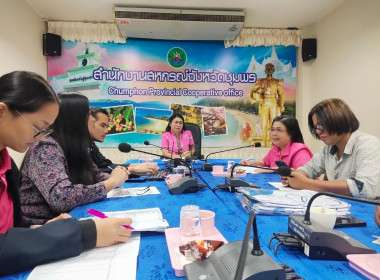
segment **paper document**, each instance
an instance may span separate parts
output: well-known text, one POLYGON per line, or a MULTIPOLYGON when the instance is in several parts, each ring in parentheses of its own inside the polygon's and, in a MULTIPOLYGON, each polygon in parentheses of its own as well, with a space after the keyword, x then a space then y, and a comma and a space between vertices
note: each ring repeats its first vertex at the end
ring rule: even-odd
MULTIPOLYGON (((253 209, 256 214, 279 215, 304 215, 306 210, 307 205, 310 199, 316 192, 307 190, 254 190, 246 188, 240 188, 239 191, 242 192, 237 195, 242 204, 245 209, 249 210, 253 209)), ((346 215, 350 214, 349 209, 351 205, 338 199, 326 196, 321 196, 314 199, 312 206, 315 207, 321 207, 323 203, 325 203, 325 207, 336 210, 338 215, 346 215)))
POLYGON ((37 266, 31 273, 28 278, 28 280, 65 280, 69 279, 74 280, 120 280, 118 279, 132 280, 136 280, 137 259, 140 242, 140 232, 133 232, 127 243, 123 243, 103 248, 95 248, 84 252, 79 256, 63 260, 48 264, 37 266))
POLYGON ((134 229, 134 231, 153 231, 164 232, 169 226, 168 222, 163 218, 160 208, 149 208, 147 209, 136 210, 120 211, 108 212, 104 212, 105 215, 109 217, 129 217, 133 220, 131 225, 134 229))
POLYGON ((259 174, 259 172, 257 172, 258 169, 254 167, 242 166, 240 166, 237 168, 242 169, 246 172, 244 173, 251 174, 259 174))
POLYGON ((299 191, 297 190, 292 188, 286 185, 283 185, 282 182, 268 182, 268 184, 272 185, 274 187, 279 190, 290 191, 299 191))
POLYGON ((107 193, 107 198, 123 197, 134 196, 150 195, 155 194, 160 194, 160 193, 156 187, 152 186, 148 186, 148 187, 127 188, 120 188, 114 189, 107 193))

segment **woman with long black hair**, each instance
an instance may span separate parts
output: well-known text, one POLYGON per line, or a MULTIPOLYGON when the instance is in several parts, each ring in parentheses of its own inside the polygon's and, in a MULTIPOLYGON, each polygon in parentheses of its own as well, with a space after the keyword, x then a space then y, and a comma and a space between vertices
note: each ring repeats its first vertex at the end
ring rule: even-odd
POLYGON ((193 155, 195 151, 194 141, 192 135, 191 131, 187 130, 186 129, 184 118, 181 114, 177 113, 173 113, 169 120, 166 130, 163 134, 161 144, 163 156, 176 158, 181 157, 189 157, 193 155))
POLYGON ((62 93, 57 95, 60 101, 60 109, 57 118, 52 126, 53 131, 50 136, 32 146, 26 155, 21 171, 21 178, 20 194, 23 222, 25 226, 42 224, 60 213, 69 211, 78 206, 98 201, 106 197, 107 192, 123 184, 128 177, 129 172, 122 166, 116 167, 110 175, 100 171, 91 159, 90 152, 91 139, 88 128, 89 122, 93 125, 95 120, 90 113, 89 102, 86 97, 77 93, 62 93))
POLYGON ((7 147, 19 152, 25 152, 26 149, 52 132, 51 126, 58 114, 59 108, 59 102, 55 93, 46 81, 40 76, 31 72, 17 71, 0 76, 0 211, 0 276, 6 275, 29 269, 41 264, 79 255, 84 250, 96 247, 109 246, 119 242, 126 242, 131 234, 130 230, 119 226, 131 224, 131 219, 127 218, 120 219, 114 218, 92 221, 94 220, 77 221, 72 218, 63 219, 63 215, 44 225, 34 229, 26 228, 20 228, 21 222, 21 213, 19 195, 19 170, 8 154, 7 147))

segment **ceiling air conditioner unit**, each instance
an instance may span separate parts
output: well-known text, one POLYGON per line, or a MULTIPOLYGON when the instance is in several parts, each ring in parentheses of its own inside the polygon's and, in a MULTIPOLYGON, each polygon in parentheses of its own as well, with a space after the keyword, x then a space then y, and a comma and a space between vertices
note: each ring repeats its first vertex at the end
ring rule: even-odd
POLYGON ((244 11, 227 11, 203 10, 168 9, 114 7, 115 20, 120 31, 123 36, 128 37, 167 40, 233 40, 239 33, 244 23, 245 16, 244 11))

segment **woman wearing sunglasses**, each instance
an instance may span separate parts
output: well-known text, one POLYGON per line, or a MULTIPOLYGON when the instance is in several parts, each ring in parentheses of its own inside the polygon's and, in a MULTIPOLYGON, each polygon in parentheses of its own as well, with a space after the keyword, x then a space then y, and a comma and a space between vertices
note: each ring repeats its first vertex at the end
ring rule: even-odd
POLYGON ((320 192, 327 191, 344 195, 373 199, 380 196, 380 141, 376 137, 358 131, 359 126, 359 122, 349 107, 343 100, 334 98, 322 101, 313 107, 309 113, 308 118, 308 122, 310 130, 314 136, 326 144, 313 157, 310 162, 297 169, 296 172, 292 172, 291 177, 282 177, 282 182, 296 189, 307 189, 320 192), (324 173, 325 175, 325 180, 314 180, 324 173))
POLYGON ((19 170, 8 154, 7 147, 19 152, 25 152, 31 146, 53 131, 50 127, 56 119, 59 109, 59 102, 55 93, 46 81, 39 75, 30 72, 16 71, 0 77, 0 209, 0 276, 6 275, 32 268, 37 265, 79 255, 84 250, 96 247, 109 246, 119 242, 126 242, 131 234, 130 230, 119 226, 131 224, 130 218, 119 219, 113 218, 98 220, 77 221, 66 214, 50 221, 46 224, 35 229, 27 228, 21 228, 21 212, 19 194, 19 170))

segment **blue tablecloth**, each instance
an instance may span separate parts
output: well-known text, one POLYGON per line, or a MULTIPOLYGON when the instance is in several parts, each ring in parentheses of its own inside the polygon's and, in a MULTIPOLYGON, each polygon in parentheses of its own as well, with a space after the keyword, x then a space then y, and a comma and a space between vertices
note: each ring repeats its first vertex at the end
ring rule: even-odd
MULTIPOLYGON (((179 211, 183 205, 192 204, 199 205, 201 209, 211 210, 216 213, 215 225, 228 241, 242 240, 248 219, 248 214, 242 207, 235 194, 222 190, 218 190, 214 193, 209 189, 225 182, 223 177, 213 177, 210 172, 198 170, 196 171, 211 188, 203 188, 195 194, 170 195, 165 182, 140 182, 136 179, 132 182, 125 183, 124 187, 138 187, 152 185, 157 187, 161 194, 144 196, 106 199, 99 202, 75 208, 70 214, 77 218, 88 217, 86 210, 92 208, 102 211, 116 211, 159 207, 164 217, 169 223, 170 227, 179 227, 179 211)), ((265 246, 274 232, 287 232, 288 216, 270 216, 258 215, 257 219, 259 235, 262 247, 277 263, 285 263, 295 269, 298 275, 306 279, 366 279, 350 267, 347 261, 323 261, 311 260, 297 249, 290 249, 283 246, 279 248, 277 257, 273 255, 274 242, 272 242, 272 251, 265 246)), ((172 268, 169 254, 164 233, 150 232, 143 232, 141 236, 140 250, 138 258, 137 279, 145 280, 150 279, 185 279, 176 277, 172 268)), ((352 236, 367 246, 379 251, 380 246, 372 243, 372 235, 379 235, 379 230, 373 220, 374 206, 347 201, 352 204, 351 210, 353 215, 368 222, 367 227, 342 229, 343 231, 352 236)), ((266 182, 271 181, 280 181, 277 174, 258 174, 256 175, 248 175, 244 180, 252 182, 263 188, 274 188, 266 182)), ((30 272, 24 272, 9 277, 5 277, 0 279, 26 279, 30 272)), ((226 165, 227 160, 208 160, 214 164, 221 164, 226 165)), ((202 162, 194 163, 194 167, 200 167, 202 162)))
MULTIPOLYGON (((261 247, 278 263, 285 263, 294 269, 297 273, 305 279, 367 279, 350 267, 348 262, 344 261, 331 261, 311 260, 298 249, 287 248, 283 246, 279 247, 277 257, 273 255, 273 249, 276 243, 274 239, 271 246, 272 250, 268 249, 267 244, 274 232, 288 232, 288 216, 279 216, 257 215, 257 221, 261 247)), ((374 212, 375 206, 347 200, 345 201, 352 205, 350 209, 352 215, 367 222, 367 227, 355 227, 340 229, 344 232, 353 237, 367 246, 380 252, 380 245, 372 244, 372 235, 379 235, 380 231, 374 221, 374 212)), ((244 210, 239 201, 234 194, 222 189, 217 189, 214 194, 228 207, 240 216, 246 222, 248 219, 248 213, 244 210)), ((269 189, 276 189, 267 182, 280 182, 279 174, 269 173, 262 174, 249 174, 242 180, 254 183, 262 188, 269 189)), ((198 169, 198 173, 212 188, 224 183, 225 178, 221 177, 213 177, 211 172, 203 171, 198 169)), ((211 164, 227 166, 227 160, 208 160, 211 164)), ((196 163, 193 167, 200 167, 202 163, 196 163)), ((238 163, 240 159, 234 161, 238 163)))

